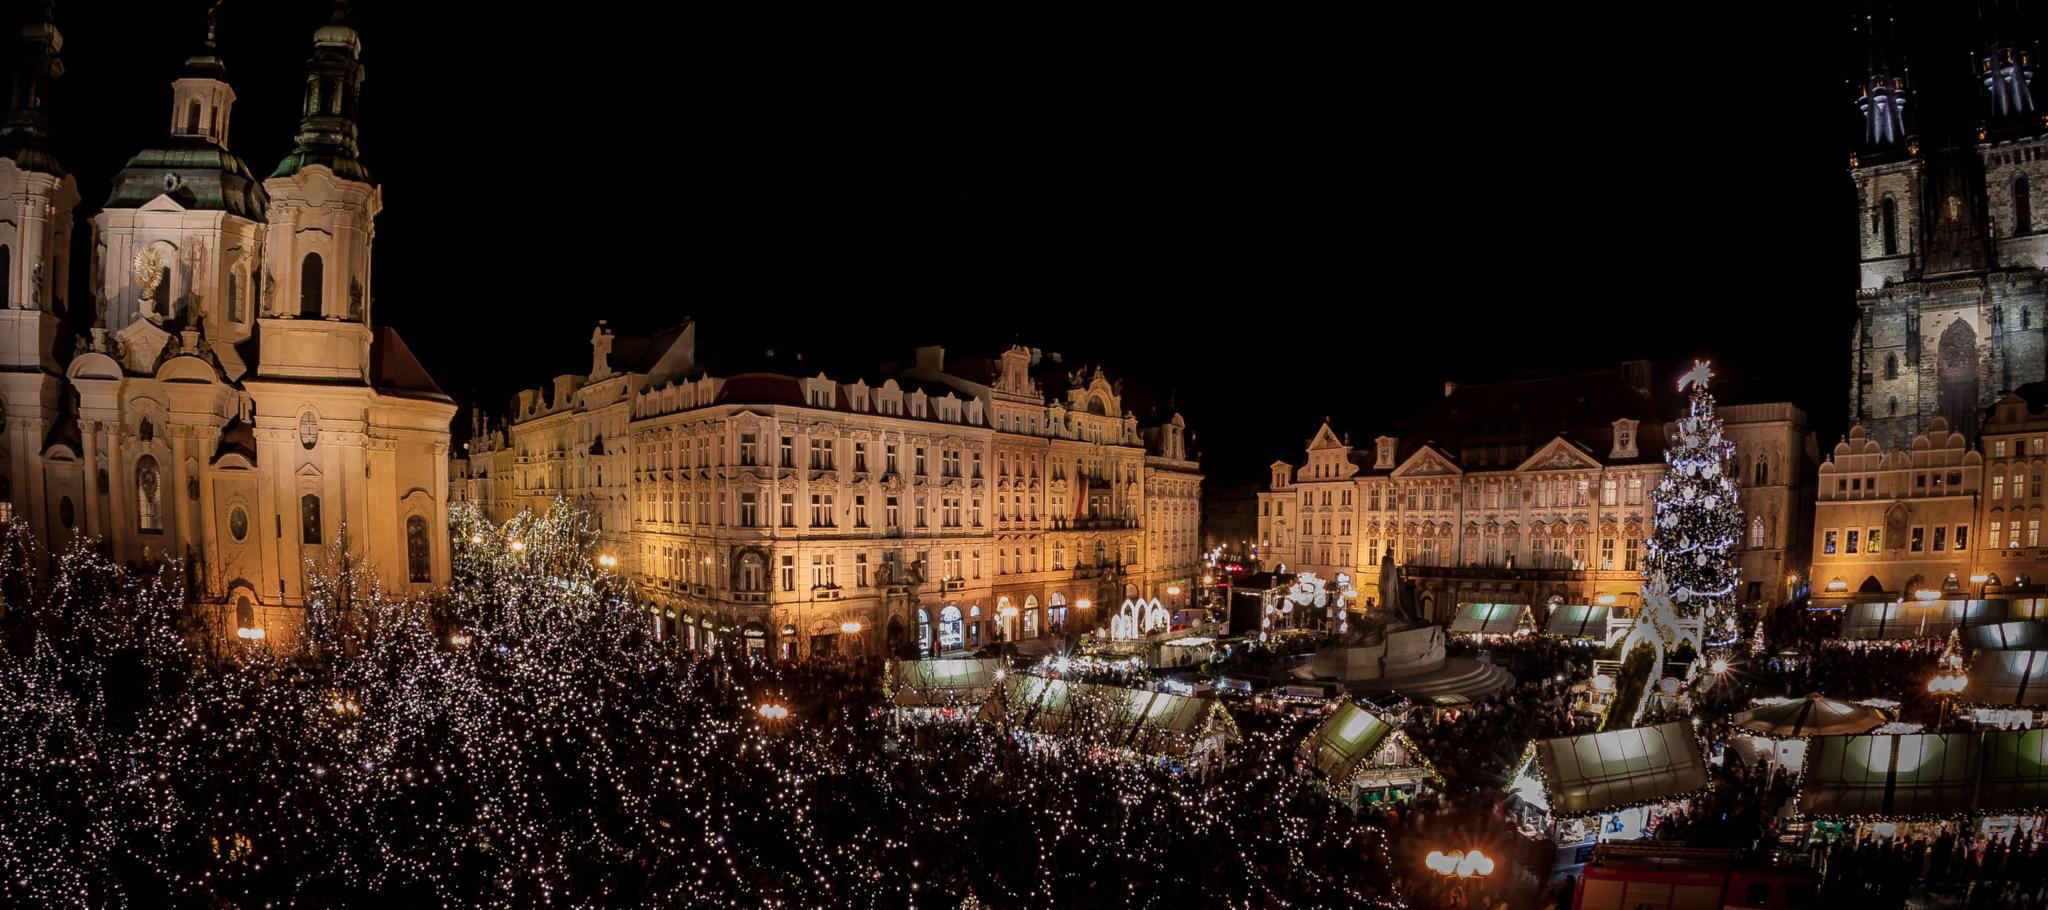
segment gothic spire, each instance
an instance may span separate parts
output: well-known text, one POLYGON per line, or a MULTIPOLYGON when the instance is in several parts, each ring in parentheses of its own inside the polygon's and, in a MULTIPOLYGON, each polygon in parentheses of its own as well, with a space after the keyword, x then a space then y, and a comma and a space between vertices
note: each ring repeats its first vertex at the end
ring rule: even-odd
POLYGON ((1895 19, 1887 13, 1882 19, 1873 14, 1865 14, 1853 27, 1862 39, 1865 47, 1865 70, 1858 91, 1857 105, 1860 115, 1860 149, 1869 152, 1890 151, 1903 148, 1910 154, 1918 150, 1907 128, 1906 114, 1910 93, 1907 69, 1894 63, 1892 49, 1895 37, 1895 19))

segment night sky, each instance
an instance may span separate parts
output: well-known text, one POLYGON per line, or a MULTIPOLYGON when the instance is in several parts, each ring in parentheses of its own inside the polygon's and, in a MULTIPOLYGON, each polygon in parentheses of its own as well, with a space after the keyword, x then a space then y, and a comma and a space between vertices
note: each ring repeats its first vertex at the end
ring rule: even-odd
MULTIPOLYGON (((1184 12, 1141 18, 854 13, 821 20, 782 9, 752 21, 694 16, 684 6, 588 3, 519 8, 363 0, 353 18, 365 41, 361 156, 383 186, 374 292, 379 321, 397 327, 446 390, 498 410, 513 389, 588 366, 588 334, 599 317, 630 331, 697 318, 703 348, 799 350, 824 363, 881 364, 926 343, 988 353, 1022 340, 1174 394, 1215 482, 1252 481, 1274 457, 1297 458, 1321 415, 1338 415, 1365 434, 1440 394, 1443 380, 1476 381, 1650 356, 1673 378, 1682 359, 1713 356, 1724 402, 1791 399, 1806 407, 1826 447, 1843 431, 1855 278, 1853 200, 1845 170, 1853 129, 1850 86, 1865 53, 1846 6, 1791 13, 1767 4, 1706 4, 1615 19, 1604 7, 1531 4, 1485 12, 1457 3, 1323 20, 1184 12)), ((67 70, 55 110, 64 162, 81 180, 87 220, 128 155, 166 135, 169 82, 203 37, 205 0, 58 3, 67 70)), ((221 12, 220 50, 237 96, 231 148, 266 175, 289 148, 310 37, 330 6, 318 0, 229 0, 221 12)), ((1933 4, 1901 21, 1924 93, 1945 83, 1968 99, 1967 58, 1976 28, 1969 4, 1933 4)))

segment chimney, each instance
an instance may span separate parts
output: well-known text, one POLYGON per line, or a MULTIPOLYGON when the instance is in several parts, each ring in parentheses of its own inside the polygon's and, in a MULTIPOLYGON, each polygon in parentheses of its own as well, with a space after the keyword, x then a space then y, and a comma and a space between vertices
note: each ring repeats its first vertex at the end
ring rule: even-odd
POLYGON ((1446 398, 1451 397, 1455 392, 1458 386, 1456 382, 1448 380, 1443 383, 1443 393, 1446 398))

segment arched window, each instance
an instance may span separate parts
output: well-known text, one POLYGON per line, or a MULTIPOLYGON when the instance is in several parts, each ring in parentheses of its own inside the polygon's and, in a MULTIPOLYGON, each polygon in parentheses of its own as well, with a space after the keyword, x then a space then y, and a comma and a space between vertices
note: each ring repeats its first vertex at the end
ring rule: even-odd
POLYGON ((410 580, 415 583, 426 583, 431 581, 431 568, 430 545, 427 529, 427 523, 423 516, 413 515, 408 518, 406 523, 408 561, 410 580))
POLYGON ((1759 456, 1755 464, 1754 475, 1754 484, 1759 485, 1763 485, 1768 483, 1768 472, 1767 457, 1759 456))
POLYGON ((317 494, 308 493, 301 496, 302 528, 302 543, 310 545, 319 545, 322 541, 321 501, 317 494))
POLYGON ((1765 527, 1763 519, 1760 515, 1751 518, 1749 547, 1754 548, 1761 548, 1765 546, 1765 527))
POLYGON ((256 617, 252 602, 247 595, 238 595, 236 599, 236 607, 237 623, 240 628, 254 628, 256 623, 256 617))
POLYGON ((2014 181, 2013 188, 2014 212, 2014 231, 2017 236, 2032 233, 2030 188, 2028 179, 2023 173, 2014 181))
POLYGON ((143 531, 159 533, 162 529, 162 497, 163 485, 158 465, 153 456, 145 455, 138 461, 136 471, 138 528, 143 531))
POLYGON ((1888 256, 1898 254, 1897 217, 1895 198, 1886 194, 1881 204, 1881 235, 1883 239, 1883 252, 1888 256))
POLYGON ((305 318, 319 318, 322 314, 322 299, 324 279, 324 271, 322 259, 318 253, 308 253, 303 259, 300 283, 300 317, 305 318))
POLYGON ((1884 366, 1884 378, 1889 379, 1896 379, 1898 372, 1898 363, 1896 354, 1892 353, 1887 353, 1884 366))
POLYGON ((201 104, 196 100, 192 100, 188 106, 185 132, 189 134, 199 134, 200 128, 201 104))
POLYGON ((739 590, 751 592, 765 591, 765 563, 759 553, 747 552, 740 557, 739 568, 739 590))

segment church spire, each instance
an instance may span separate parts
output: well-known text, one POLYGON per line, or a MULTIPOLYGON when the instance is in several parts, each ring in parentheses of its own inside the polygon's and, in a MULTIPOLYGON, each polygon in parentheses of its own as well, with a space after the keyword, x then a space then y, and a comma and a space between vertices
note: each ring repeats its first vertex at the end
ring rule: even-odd
POLYGON ((49 87, 64 72, 61 58, 62 36, 53 20, 53 2, 46 0, 41 4, 39 13, 20 29, 15 55, 6 119, 0 126, 0 157, 10 158, 22 169, 60 175, 65 173, 58 163, 51 139, 51 127, 45 104, 49 87))
POLYGON ((173 85, 173 97, 170 115, 170 134, 175 138, 195 141, 226 149, 230 112, 235 95, 226 82, 226 67, 217 52, 216 40, 219 8, 223 0, 213 0, 207 11, 205 39, 200 49, 186 60, 184 69, 173 85))
POLYGON ((356 111, 363 71, 360 61, 361 43, 358 33, 350 26, 348 0, 336 0, 331 20, 314 33, 314 50, 308 61, 300 127, 293 152, 281 162, 272 177, 288 176, 313 163, 325 166, 341 178, 366 183, 374 182, 358 159, 356 111))
POLYGON ((1855 27, 1864 39, 1866 54, 1865 72, 1858 90, 1857 106, 1861 117, 1860 152, 1882 152, 1904 148, 1908 154, 1917 154, 1917 139, 1908 133, 1906 115, 1910 93, 1907 68, 1895 64, 1890 53, 1894 37, 1895 21, 1888 13, 1881 21, 1875 15, 1865 15, 1855 27))
POLYGON ((1997 130, 2001 127, 2035 127, 2039 125, 2040 109, 2035 100, 2033 50, 2016 34, 2024 29, 2016 3, 2009 10, 2004 3, 1993 0, 1988 11, 1980 4, 1978 10, 1980 27, 1984 37, 1983 49, 1973 56, 1977 80, 1983 89, 1985 120, 1979 127, 1979 141, 1988 138, 1986 130, 1997 130))

